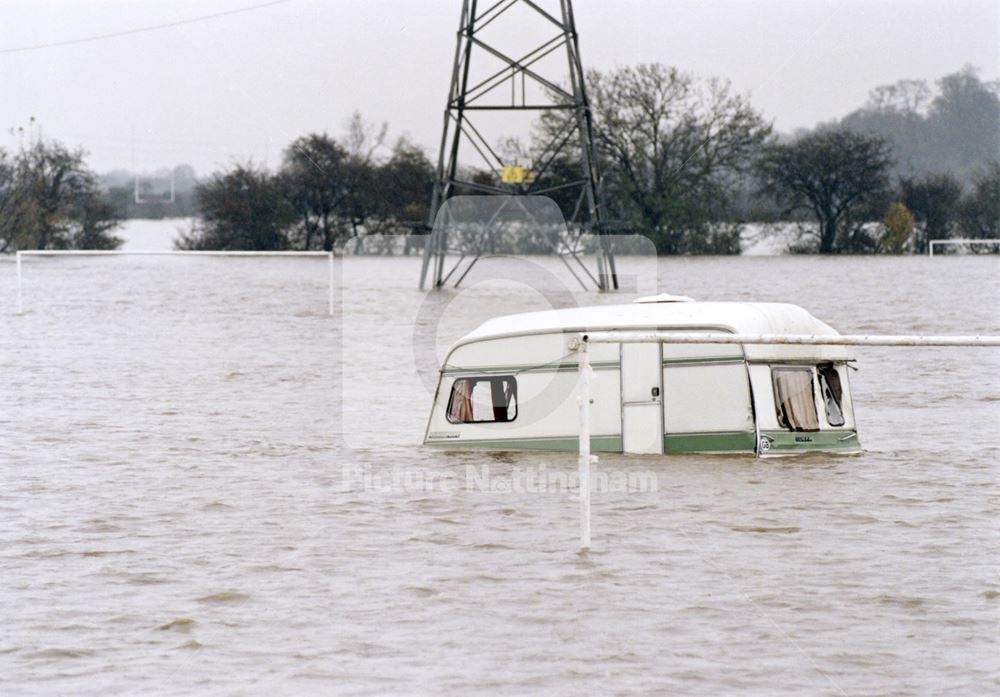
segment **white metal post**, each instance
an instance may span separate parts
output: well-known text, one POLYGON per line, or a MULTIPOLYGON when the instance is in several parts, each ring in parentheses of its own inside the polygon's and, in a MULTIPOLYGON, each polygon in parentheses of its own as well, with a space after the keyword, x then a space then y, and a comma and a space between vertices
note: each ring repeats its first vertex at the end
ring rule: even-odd
POLYGON ((17 287, 17 314, 20 315, 23 313, 22 284, 21 251, 16 251, 16 265, 17 287))
POLYGON ((328 313, 331 318, 334 314, 334 254, 331 250, 328 255, 328 313))
POLYGON ((580 530, 581 549, 589 549, 591 542, 591 501, 590 468, 591 461, 590 448, 590 387, 591 369, 589 357, 588 342, 583 338, 577 346, 579 373, 579 460, 578 464, 579 472, 580 530))

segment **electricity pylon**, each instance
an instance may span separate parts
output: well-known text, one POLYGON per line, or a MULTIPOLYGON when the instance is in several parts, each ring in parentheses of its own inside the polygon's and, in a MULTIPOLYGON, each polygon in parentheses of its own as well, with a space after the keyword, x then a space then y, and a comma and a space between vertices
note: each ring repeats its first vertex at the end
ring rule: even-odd
POLYGON ((479 0, 463 0, 458 37, 428 223, 431 231, 426 244, 419 287, 425 288, 429 269, 433 288, 441 287, 467 256, 471 267, 480 256, 449 244, 447 226, 434 226, 440 207, 456 193, 545 195, 558 192, 565 202, 575 201, 568 223, 577 236, 584 231, 598 236, 596 278, 580 260, 573 244, 565 243, 556 252, 571 255, 601 291, 618 289, 617 273, 607 229, 594 138, 593 120, 586 91, 571 0, 558 0, 558 9, 542 7, 546 0, 498 0, 481 12, 479 0), (490 143, 476 124, 480 119, 515 112, 533 112, 538 116, 549 110, 563 112, 547 135, 548 142, 535 157, 533 165, 526 168, 508 153, 498 154, 497 143, 490 143), (528 50, 520 49, 515 57, 504 45, 507 39, 528 35, 530 29, 550 37, 528 50), (579 173, 553 182, 545 178, 554 163, 579 160, 579 173), (507 13, 514 7, 521 16, 507 31, 491 38, 487 28, 507 13), (487 167, 474 177, 459 159, 471 149, 487 167), (446 272, 446 258, 449 253, 461 255, 454 268, 446 272), (550 59, 564 54, 568 63, 550 59), (563 82, 568 64, 568 86, 563 82), (565 157, 574 150, 577 157, 565 157))

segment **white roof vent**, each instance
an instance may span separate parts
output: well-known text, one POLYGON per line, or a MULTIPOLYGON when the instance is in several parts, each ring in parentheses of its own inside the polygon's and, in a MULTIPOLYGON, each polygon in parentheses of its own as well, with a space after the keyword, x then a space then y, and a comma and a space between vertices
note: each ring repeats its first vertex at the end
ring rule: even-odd
POLYGON ((694 302, 694 299, 686 296, 674 295, 666 293, 662 293, 654 296, 648 296, 639 298, 633 301, 635 303, 660 303, 683 302, 694 302))

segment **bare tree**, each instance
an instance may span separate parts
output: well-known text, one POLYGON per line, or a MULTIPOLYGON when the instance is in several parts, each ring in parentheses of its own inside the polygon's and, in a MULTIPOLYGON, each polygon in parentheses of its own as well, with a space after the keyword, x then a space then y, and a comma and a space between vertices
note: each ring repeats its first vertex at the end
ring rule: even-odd
POLYGON ((873 89, 867 105, 843 118, 841 125, 858 131, 875 133, 887 139, 893 146, 895 162, 891 173, 898 176, 920 176, 935 173, 947 173, 956 177, 964 187, 995 158, 1000 148, 1000 82, 981 80, 975 67, 968 66, 937 81, 935 91, 921 80, 903 80, 873 89))
POLYGON ((864 108, 875 112, 894 112, 908 114, 921 114, 925 113, 932 97, 932 92, 926 81, 914 79, 903 79, 891 84, 877 87, 870 92, 868 102, 864 108))
POLYGON ((276 175, 247 164, 217 175, 197 189, 201 220, 178 243, 178 247, 196 249, 278 249, 291 248, 332 250, 353 236, 360 242, 361 235, 403 228, 406 220, 426 219, 433 169, 422 151, 402 138, 396 144, 389 159, 380 163, 375 152, 382 144, 385 129, 366 126, 357 114, 346 136, 341 141, 326 134, 311 134, 298 138, 286 148, 281 169, 276 175))
POLYGON ((15 238, 21 228, 19 217, 21 205, 21 198, 17 180, 15 176, 15 166, 5 151, 0 150, 0 252, 4 252, 16 242, 15 238))
POLYGON ((913 214, 917 221, 914 252, 925 253, 930 240, 944 239, 950 237, 958 214, 962 190, 957 180, 950 174, 930 174, 919 177, 901 177, 899 187, 902 201, 913 214))
POLYGON ((365 121, 360 111, 354 111, 347 123, 344 145, 352 158, 370 163, 374 161, 376 151, 385 144, 388 128, 388 123, 375 124, 365 121))
POLYGON ((878 249, 884 253, 897 255, 902 254, 908 249, 914 230, 914 218, 912 214, 902 202, 895 201, 891 204, 882 222, 883 233, 878 241, 878 249))
POLYGON ((267 250, 280 250, 289 248, 288 230, 295 219, 295 213, 285 196, 278 178, 249 164, 237 166, 229 172, 218 174, 197 187, 201 218, 190 233, 182 236, 175 244, 179 249, 267 250))
MULTIPOLYGON (((726 225, 734 178, 749 167, 753 155, 770 134, 771 128, 743 95, 733 94, 728 83, 717 80, 700 81, 676 69, 658 63, 622 68, 608 74, 592 71, 587 75, 596 128, 597 144, 602 162, 609 199, 620 203, 616 215, 628 221, 638 232, 651 236, 660 253, 739 252, 739 228, 726 225)), ((550 116, 546 133, 560 133, 555 116, 550 116)))
POLYGON ((888 186, 888 172, 891 165, 890 147, 884 139, 875 135, 858 133, 842 128, 815 131, 787 144, 777 144, 770 146, 758 164, 758 174, 765 190, 785 207, 786 214, 800 209, 810 212, 818 224, 818 252, 823 253, 868 251, 871 240, 867 240, 860 226, 866 218, 881 217, 874 209, 884 202, 888 186))
POLYGON ((375 192, 381 201, 384 210, 383 215, 397 222, 423 223, 428 218, 430 201, 433 185, 434 170, 424 151, 404 138, 400 138, 394 145, 391 157, 377 170, 375 192))
POLYGON ((85 165, 83 150, 71 150, 59 143, 40 139, 29 148, 22 150, 13 159, 0 154, 0 250, 21 249, 113 248, 122 242, 111 234, 119 221, 112 208, 100 193, 95 176, 85 165))
POLYGON ((974 238, 989 239, 1000 239, 1000 162, 996 162, 974 181, 973 189, 962 203, 959 220, 963 235, 974 238))
POLYGON ((302 248, 307 250, 313 247, 314 238, 319 237, 322 248, 328 251, 332 250, 336 240, 343 232, 341 216, 350 188, 348 165, 350 156, 345 148, 324 133, 307 135, 296 139, 285 151, 283 166, 280 176, 287 199, 296 212, 300 222, 299 234, 302 248))
POLYGON ((350 227, 352 236, 357 237, 364 233, 371 232, 380 227, 378 216, 379 202, 375 196, 376 178, 376 169, 379 163, 375 153, 384 146, 388 127, 387 122, 378 125, 365 121, 360 112, 355 111, 347 125, 347 132, 343 141, 349 157, 346 162, 347 186, 344 203, 345 219, 350 227))

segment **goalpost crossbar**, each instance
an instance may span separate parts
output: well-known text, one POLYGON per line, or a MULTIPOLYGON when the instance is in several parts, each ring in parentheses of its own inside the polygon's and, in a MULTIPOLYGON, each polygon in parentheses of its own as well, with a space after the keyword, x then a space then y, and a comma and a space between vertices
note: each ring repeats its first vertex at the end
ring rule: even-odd
POLYGON ((935 245, 955 245, 994 244, 1000 245, 1000 239, 975 239, 966 238, 962 239, 953 239, 931 240, 928 245, 928 256, 933 257, 935 245))

